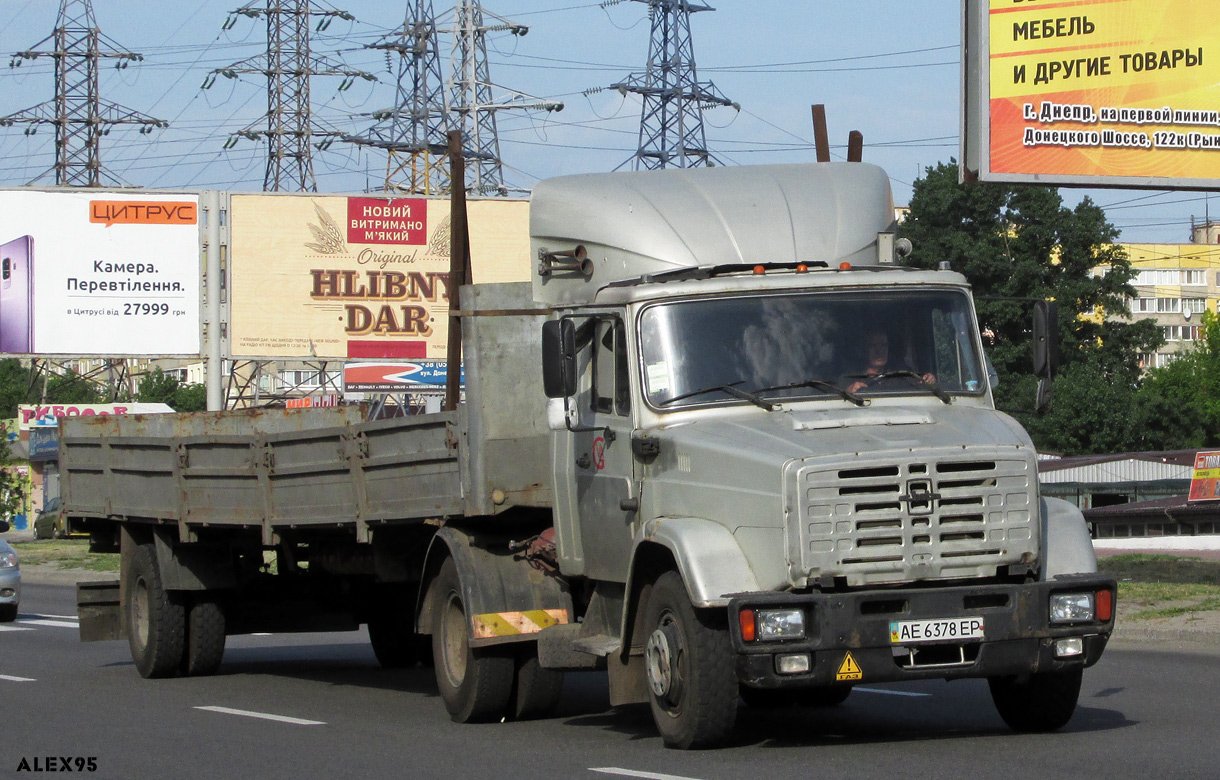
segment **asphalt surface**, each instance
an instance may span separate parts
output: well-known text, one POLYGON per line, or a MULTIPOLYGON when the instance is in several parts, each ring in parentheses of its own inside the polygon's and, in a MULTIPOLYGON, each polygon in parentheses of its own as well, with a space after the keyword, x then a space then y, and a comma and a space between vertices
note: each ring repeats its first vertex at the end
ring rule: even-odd
POLYGON ((538 721, 464 725, 448 721, 429 669, 380 670, 362 633, 231 637, 219 675, 208 678, 142 680, 132 667, 125 642, 77 642, 70 586, 30 584, 19 621, 0 630, 0 699, 4 714, 0 744, 0 778, 44 775, 49 758, 60 773, 63 761, 94 759, 96 770, 77 774, 118 780, 220 778, 301 779, 320 778, 585 778, 642 777, 657 780, 726 780, 750 777, 785 780, 912 777, 1005 780, 1019 774, 1045 779, 1215 778, 1220 753, 1213 726, 1220 718, 1220 654, 1163 652, 1154 645, 1111 649, 1086 675, 1077 714, 1064 730, 1051 735, 1012 734, 996 715, 983 681, 927 681, 900 686, 862 684, 841 707, 819 709, 755 710, 741 705, 737 735, 719 751, 683 752, 663 748, 645 707, 610 709, 603 674, 569 674, 556 716, 538 721))

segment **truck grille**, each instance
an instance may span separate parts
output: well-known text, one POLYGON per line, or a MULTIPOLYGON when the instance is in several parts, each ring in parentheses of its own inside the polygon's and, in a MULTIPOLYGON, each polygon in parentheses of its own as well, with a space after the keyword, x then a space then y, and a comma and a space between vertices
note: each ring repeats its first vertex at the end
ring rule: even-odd
POLYGON ((1012 452, 954 450, 950 452, 909 454, 907 459, 882 458, 876 453, 861 454, 855 464, 811 459, 795 466, 796 502, 796 531, 789 540, 800 545, 791 559, 800 569, 792 572, 795 580, 845 576, 850 586, 995 575, 1003 565, 1034 563, 1038 549, 1038 514, 1034 505, 1035 465, 1012 452))

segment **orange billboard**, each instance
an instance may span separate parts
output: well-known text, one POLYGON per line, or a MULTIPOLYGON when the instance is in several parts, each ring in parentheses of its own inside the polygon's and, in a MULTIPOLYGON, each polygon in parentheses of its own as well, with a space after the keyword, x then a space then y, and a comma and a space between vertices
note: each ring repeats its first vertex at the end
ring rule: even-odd
MULTIPOLYGON (((234 357, 363 360, 436 359, 446 356, 449 306, 450 205, 448 198, 250 194, 232 196, 230 214, 231 270, 229 353, 234 357)), ((528 200, 469 200, 468 206, 472 275, 476 283, 530 280, 528 220, 528 200)))
POLYGON ((1220 175, 1220 19, 1213 0, 967 0, 967 104, 978 100, 978 114, 966 118, 966 147, 977 147, 963 156, 983 179, 1090 185, 1215 187, 1220 175))

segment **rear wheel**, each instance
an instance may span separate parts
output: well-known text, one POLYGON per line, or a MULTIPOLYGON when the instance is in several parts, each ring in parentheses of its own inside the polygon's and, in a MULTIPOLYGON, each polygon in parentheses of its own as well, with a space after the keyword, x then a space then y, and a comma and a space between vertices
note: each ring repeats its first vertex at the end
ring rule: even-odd
POLYGON ((1047 732, 1059 729, 1070 720, 1076 707, 1082 680, 1083 668, 1077 668, 1069 671, 1034 673, 1026 677, 995 677, 988 679, 994 704, 1004 721, 1014 730, 1024 732, 1047 732))
POLYGON ((194 597, 187 616, 187 635, 182 662, 182 672, 189 676, 206 676, 214 674, 219 668, 224 652, 226 633, 225 615, 221 604, 212 596, 202 591, 194 597))
POLYGON ((422 646, 427 640, 414 632, 408 618, 403 615, 394 613, 381 616, 377 616, 369 620, 368 631, 372 648, 382 668, 409 668, 414 666, 420 661, 422 646))
POLYGON ((142 677, 153 678, 175 676, 179 671, 183 658, 186 628, 186 612, 180 598, 166 591, 163 587, 152 544, 145 544, 137 547, 130 557, 129 565, 124 572, 125 608, 130 648, 135 665, 142 677))
POLYGON ((691 604, 681 577, 677 572, 669 571, 662 575, 653 586, 646 607, 646 630, 650 630, 645 647, 645 665, 654 720, 667 746, 683 749, 710 746, 726 738, 735 724, 738 690, 732 653, 727 630, 709 611, 696 612, 691 604))
POLYGON ((452 559, 447 559, 442 566, 433 585, 432 622, 432 644, 436 678, 440 695, 452 719, 456 722, 480 722, 504 717, 514 687, 514 657, 502 648, 470 648, 469 643, 469 620, 466 613, 459 577, 452 559))
POLYGON ((515 719, 522 720, 546 717, 552 713, 558 704, 562 693, 564 677, 562 672, 540 667, 535 643, 524 643, 519 647, 516 659, 516 677, 511 703, 510 715, 515 719))

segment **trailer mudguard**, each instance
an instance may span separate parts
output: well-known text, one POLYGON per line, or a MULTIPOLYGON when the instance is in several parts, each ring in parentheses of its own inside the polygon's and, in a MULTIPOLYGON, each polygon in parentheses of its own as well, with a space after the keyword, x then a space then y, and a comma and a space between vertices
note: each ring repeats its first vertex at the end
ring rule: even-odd
POLYGON ((1043 497, 1040 502, 1043 529, 1044 553, 1043 579, 1049 580, 1060 574, 1096 573, 1097 562, 1089 529, 1081 511, 1071 503, 1061 499, 1043 497))
MULTIPOLYGON (((759 591, 759 585, 748 560, 731 531, 722 525, 705 519, 694 517, 661 517, 645 522, 636 544, 637 551, 642 544, 652 543, 661 545, 672 553, 693 605, 697 607, 727 607, 730 594, 759 591)), ((631 569, 628 574, 629 592, 636 576, 636 565, 640 559, 640 555, 633 555, 631 569)))
POLYGON ((426 556, 416 615, 416 632, 430 635, 433 599, 432 584, 444 560, 449 557, 454 561, 461 585, 464 609, 469 620, 470 645, 475 647, 536 640, 539 632, 548 627, 573 622, 572 599, 558 573, 534 566, 521 554, 508 551, 508 538, 447 525, 439 530, 432 539, 426 556))

